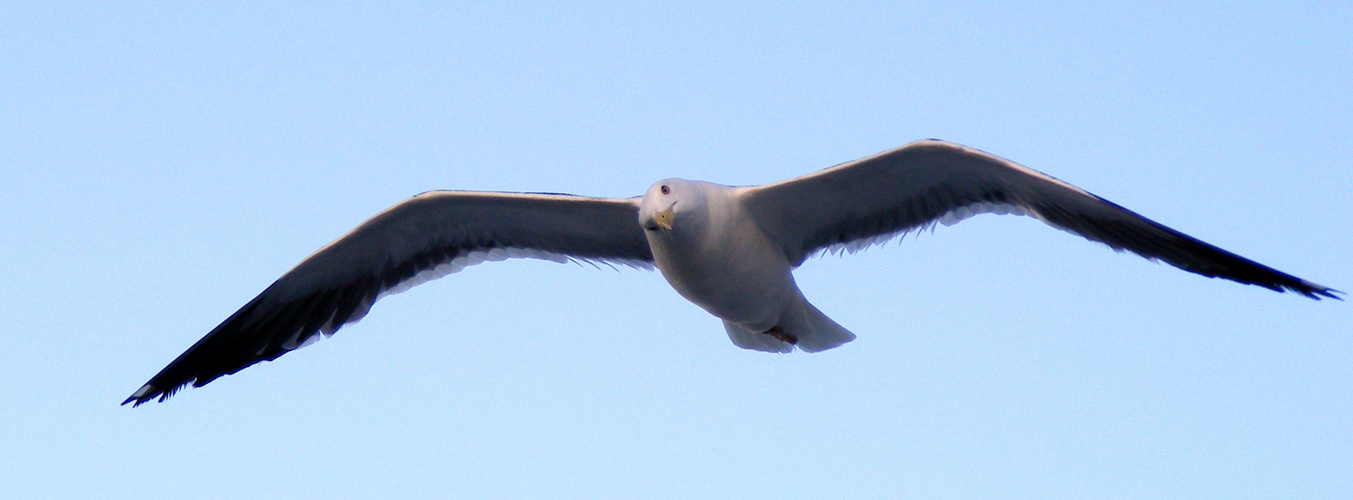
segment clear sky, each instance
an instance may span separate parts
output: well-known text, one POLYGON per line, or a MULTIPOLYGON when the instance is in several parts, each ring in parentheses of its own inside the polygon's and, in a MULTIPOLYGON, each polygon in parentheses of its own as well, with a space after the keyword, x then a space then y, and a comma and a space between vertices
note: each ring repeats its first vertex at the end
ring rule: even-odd
POLYGON ((810 260, 796 274, 807 298, 860 338, 825 354, 771 355, 734 348, 715 319, 681 298, 655 273, 523 260, 481 265, 379 302, 366 319, 317 344, 159 403, 133 408, 117 404, 167 363, 305 256, 383 208, 426 189, 464 189, 634 196, 665 176, 754 185, 796 176, 931 136, 961 142, 1041 170, 1206 241, 1314 282, 1353 291, 1353 215, 1353 3, 1197 2, 1101 7, 1080 4, 764 5, 486 3, 473 5, 91 4, 0 4, 0 319, 0 490, 6 498, 427 498, 1348 497, 1353 489, 1353 306, 1208 279, 1096 245, 1028 218, 983 216, 855 255, 810 260))

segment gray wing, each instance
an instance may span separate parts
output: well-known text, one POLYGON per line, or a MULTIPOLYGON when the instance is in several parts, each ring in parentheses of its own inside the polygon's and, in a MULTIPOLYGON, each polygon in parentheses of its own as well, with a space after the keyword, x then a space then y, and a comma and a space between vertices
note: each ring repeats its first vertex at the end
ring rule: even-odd
POLYGON ((1169 228, 1062 181, 995 156, 959 145, 935 140, 926 140, 781 183, 743 189, 742 203, 771 238, 781 245, 795 266, 814 253, 841 247, 853 251, 938 222, 951 223, 979 213, 1013 213, 1033 216, 1050 225, 1105 244, 1118 251, 1126 250, 1206 277, 1217 277, 1279 291, 1292 291, 1311 298, 1336 298, 1337 291, 1281 272, 1219 248, 1169 228))
POLYGON ((601 199, 566 195, 437 191, 421 194, 387 209, 302 261, 173 361, 123 403, 141 404, 157 397, 161 402, 189 383, 198 388, 223 375, 232 374, 258 362, 267 361, 335 332, 343 325, 358 321, 379 298, 480 262, 515 257, 616 263, 651 269, 652 254, 637 219, 638 199, 601 199))

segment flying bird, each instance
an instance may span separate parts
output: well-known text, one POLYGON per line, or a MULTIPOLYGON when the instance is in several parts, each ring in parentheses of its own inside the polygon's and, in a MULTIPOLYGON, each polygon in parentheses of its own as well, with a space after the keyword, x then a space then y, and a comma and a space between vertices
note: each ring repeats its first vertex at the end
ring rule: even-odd
POLYGON ((951 224, 982 213, 1025 215, 1099 243, 1198 274, 1310 297, 1339 299, 1342 292, 1292 276, 1178 232, 1065 182, 990 154, 945 141, 926 140, 786 181, 761 186, 737 187, 674 178, 657 181, 640 197, 617 199, 556 194, 440 191, 422 193, 381 212, 300 262, 135 391, 123 404, 166 399, 188 384, 198 387, 262 361, 270 361, 361 319, 378 299, 481 262, 518 258, 619 264, 648 269, 655 267, 679 294, 721 320, 729 338, 737 347, 768 352, 820 352, 853 340, 856 336, 811 305, 796 285, 792 272, 810 256, 841 250, 853 252, 938 223, 951 224))

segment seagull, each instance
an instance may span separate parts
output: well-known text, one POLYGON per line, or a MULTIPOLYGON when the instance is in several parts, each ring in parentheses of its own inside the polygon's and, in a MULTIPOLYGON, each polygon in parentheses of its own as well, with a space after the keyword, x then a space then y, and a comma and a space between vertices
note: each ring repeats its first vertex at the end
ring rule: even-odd
POLYGON ((937 224, 951 225, 972 216, 987 213, 1024 215, 1107 246, 1169 264, 1192 273, 1314 298, 1340 299, 1342 292, 1292 276, 1178 232, 1065 182, 991 154, 932 138, 779 183, 738 187, 674 178, 656 182, 640 197, 617 199, 558 194, 454 191, 429 191, 392 206, 310 255, 189 348, 123 402, 137 406, 156 398, 162 402, 190 383, 196 387, 328 337, 344 325, 359 321, 379 299, 479 263, 516 258, 615 264, 657 270, 679 294, 721 320, 731 342, 741 348, 770 352, 819 352, 850 342, 856 336, 807 302, 791 272, 811 256, 861 250, 937 224))

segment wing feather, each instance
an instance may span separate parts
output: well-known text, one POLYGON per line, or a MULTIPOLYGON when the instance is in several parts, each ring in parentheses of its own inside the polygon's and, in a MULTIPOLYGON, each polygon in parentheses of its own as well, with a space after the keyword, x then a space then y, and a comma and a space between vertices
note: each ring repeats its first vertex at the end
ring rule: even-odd
POLYGON ((740 191, 743 205, 767 234, 781 246, 795 266, 814 253, 839 249, 851 251, 942 222, 950 224, 979 213, 1015 213, 1035 217, 1055 227, 1107 245, 1117 251, 1128 251, 1205 276, 1222 278, 1279 291, 1291 291, 1315 299, 1336 298, 1337 291, 1276 270, 1191 237, 1153 221, 1065 182, 989 154, 944 141, 926 140, 795 179, 740 191))
POLYGON ((633 267, 650 268, 653 257, 637 220, 638 200, 594 198, 567 195, 438 191, 421 194, 391 207, 303 260, 173 361, 124 402, 138 405, 154 399, 165 400, 189 383, 198 388, 224 375, 232 374, 261 361, 269 361, 361 319, 377 299, 477 263, 514 257, 537 258, 561 262, 573 261, 619 263, 633 267))

